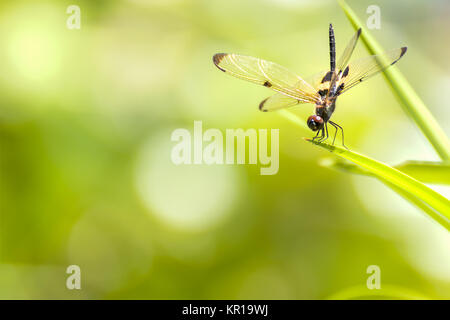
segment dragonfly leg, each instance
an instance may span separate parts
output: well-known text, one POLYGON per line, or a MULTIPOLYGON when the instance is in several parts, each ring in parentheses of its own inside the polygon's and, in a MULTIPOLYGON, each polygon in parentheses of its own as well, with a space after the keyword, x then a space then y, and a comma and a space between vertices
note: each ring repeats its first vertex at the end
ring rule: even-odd
POLYGON ((311 140, 315 141, 320 142, 324 139, 325 135, 325 131, 323 127, 322 129, 318 130, 316 136, 311 140), (320 137, 319 134, 319 133, 321 133, 320 137))
POLYGON ((338 130, 338 128, 335 124, 334 122, 330 121, 330 123, 335 129, 335 133, 333 139, 332 145, 334 145, 338 130))
POLYGON ((312 141, 315 141, 318 137, 319 133, 321 133, 321 130, 318 130, 316 134, 312 139, 312 141))
POLYGON ((325 141, 327 140, 329 136, 328 133, 327 123, 326 121, 323 129, 322 129, 324 134, 322 136, 320 140, 318 141, 321 142, 325 141))
POLYGON ((336 134, 337 132, 337 130, 340 129, 342 134, 342 146, 348 150, 350 150, 345 146, 344 141, 344 132, 343 128, 339 125, 331 121, 329 121, 331 125, 335 126, 336 130, 336 134))
POLYGON ((324 128, 323 128, 318 131, 322 134, 315 140, 318 142, 322 141, 325 135, 325 133, 324 128))

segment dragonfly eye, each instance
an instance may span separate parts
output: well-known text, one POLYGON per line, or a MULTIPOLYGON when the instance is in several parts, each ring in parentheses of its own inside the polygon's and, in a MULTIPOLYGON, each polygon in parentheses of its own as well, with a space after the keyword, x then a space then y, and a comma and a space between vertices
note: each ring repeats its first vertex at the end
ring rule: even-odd
POLYGON ((322 129, 323 127, 324 122, 322 118, 321 117, 316 115, 313 115, 308 118, 307 123, 308 127, 313 131, 316 131, 322 129))

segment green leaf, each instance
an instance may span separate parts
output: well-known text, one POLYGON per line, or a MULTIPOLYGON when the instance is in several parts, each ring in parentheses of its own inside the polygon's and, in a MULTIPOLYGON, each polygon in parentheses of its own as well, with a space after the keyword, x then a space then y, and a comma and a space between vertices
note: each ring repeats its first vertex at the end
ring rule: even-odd
MULTIPOLYGON (((425 183, 450 185, 450 162, 417 161, 408 161, 393 167, 412 177, 420 181, 425 183)), ((334 158, 321 159, 321 164, 324 166, 349 172, 366 175, 371 175, 371 173, 347 161, 334 158)))
MULTIPOLYGON (((384 185, 385 184, 406 200, 413 204, 418 208, 422 210, 430 217, 450 231, 449 224, 449 220, 441 215, 437 211, 430 207, 419 198, 408 192, 388 182, 384 181, 384 185)), ((384 180, 379 179, 382 181, 384 180)))
MULTIPOLYGON (((450 164, 439 162, 430 162, 408 161, 401 165, 394 167, 405 173, 412 173, 413 177, 422 181, 433 183, 442 183, 450 184, 450 164)), ((442 225, 447 228, 448 223, 447 219, 431 208, 419 198, 416 197, 393 184, 380 178, 378 179, 406 200, 413 204, 418 208, 424 211, 428 216, 432 217, 442 225)), ((360 167, 346 160, 334 158, 321 159, 321 165, 334 169, 337 169, 353 173, 370 176, 374 176, 371 172, 360 167)))
MULTIPOLYGON (((450 143, 446 135, 426 106, 396 66, 386 69, 384 75, 391 87, 394 93, 399 99, 405 111, 415 122, 443 160, 450 160, 450 143)), ((339 3, 348 18, 355 29, 362 28, 361 38, 366 47, 371 54, 380 54, 385 51, 366 29, 354 12, 346 3, 344 0, 338 0, 339 3)))
POLYGON ((428 187, 419 181, 392 167, 363 155, 357 153, 340 147, 330 145, 325 143, 315 142, 310 139, 304 139, 310 142, 330 151, 336 155, 352 162, 359 166, 371 174, 390 186, 401 195, 419 207, 433 219, 450 231, 450 201, 443 196, 428 187))
POLYGON ((426 183, 441 184, 450 184, 450 162, 412 161, 407 161, 395 167, 399 170, 409 175, 414 177, 419 180, 426 183))

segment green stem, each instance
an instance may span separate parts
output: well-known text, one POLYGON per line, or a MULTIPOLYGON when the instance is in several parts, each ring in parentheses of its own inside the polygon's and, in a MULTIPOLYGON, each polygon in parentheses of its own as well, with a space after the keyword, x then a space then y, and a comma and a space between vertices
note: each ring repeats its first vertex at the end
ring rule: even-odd
MULTIPOLYGON (((446 135, 438 123, 429 110, 405 78, 396 67, 392 67, 384 71, 384 76, 390 85, 394 93, 398 98, 402 104, 404 110, 415 122, 432 145, 442 160, 450 160, 450 142, 446 135)), ((366 29, 353 10, 348 6, 344 0, 337 0, 355 29, 362 27, 361 37, 368 50, 371 54, 380 54, 384 51, 375 39, 366 29)))

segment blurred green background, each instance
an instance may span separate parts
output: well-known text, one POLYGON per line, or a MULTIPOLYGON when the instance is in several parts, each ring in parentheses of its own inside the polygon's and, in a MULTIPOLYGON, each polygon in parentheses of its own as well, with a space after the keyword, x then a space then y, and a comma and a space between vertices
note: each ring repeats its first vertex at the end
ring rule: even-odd
MULTIPOLYGON (((275 61, 305 77, 328 67, 328 23, 334 23, 338 56, 354 32, 336 1, 292 0, 241 1, 138 0, 56 1, 1 1, 0 14, 0 299, 323 299, 333 297, 359 297, 450 298, 450 237, 447 231, 374 179, 321 168, 320 162, 332 155, 303 141, 313 133, 294 125, 275 113, 260 113, 256 107, 271 91, 230 77, 216 70, 211 59, 215 52, 233 52, 275 61), (172 130, 179 128, 193 129, 193 120, 203 120, 203 128, 280 128, 280 168, 277 175, 261 176, 257 165, 175 166, 170 159, 172 130), (66 267, 72 264, 81 266, 81 290, 66 289, 66 267), (81 7, 81 30, 66 29, 67 7, 73 3, 81 7), (368 265, 381 267, 381 290, 375 293, 366 288, 368 265)), ((377 4, 381 9, 381 29, 371 31, 386 49, 408 45, 408 52, 398 65, 449 135, 450 106, 446 97, 450 83, 450 3, 446 1, 363 1, 348 1, 362 20, 368 19, 367 6, 377 4)), ((407 160, 439 160, 418 129, 404 113, 381 75, 351 90, 339 99, 334 120, 345 128, 347 146, 391 165, 407 160)), ((295 111, 304 119, 313 112, 313 105, 303 105, 295 111)), ((352 58, 368 55, 360 43, 352 58)), ((430 186, 448 197, 450 189, 443 186, 430 186)))

